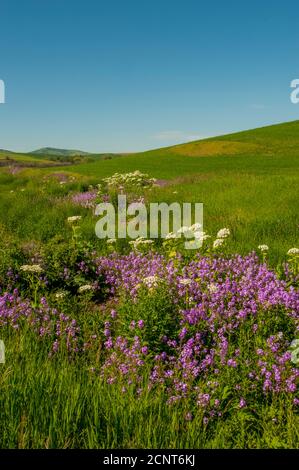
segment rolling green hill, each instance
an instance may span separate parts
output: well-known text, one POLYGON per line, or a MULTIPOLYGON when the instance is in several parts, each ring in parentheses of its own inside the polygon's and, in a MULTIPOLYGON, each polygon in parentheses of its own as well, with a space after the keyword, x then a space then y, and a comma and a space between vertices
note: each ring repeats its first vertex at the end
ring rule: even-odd
POLYGON ((299 244, 298 204, 299 196, 299 121, 286 123, 188 143, 129 155, 111 160, 103 160, 66 167, 64 171, 83 176, 93 183, 97 183, 102 177, 108 176, 116 172, 123 173, 137 169, 165 182, 151 192, 151 200, 157 201, 204 202, 204 225, 207 230, 213 232, 220 226, 228 226, 234 232, 232 249, 245 253, 255 248, 262 243, 271 245, 273 259, 279 260, 289 248, 299 244))
POLYGON ((219 174, 235 171, 243 172, 265 173, 272 171, 282 172, 289 168, 298 169, 299 145, 299 121, 271 126, 248 131, 191 142, 184 144, 137 153, 108 160, 95 161, 69 167, 68 171, 77 172, 81 174, 97 177, 106 176, 116 171, 120 172, 131 171, 138 169, 149 173, 157 178, 170 179, 183 176, 215 172, 219 174))
POLYGON ((75 150, 71 149, 72 150, 54 148, 50 147, 45 147, 30 152, 29 151, 30 155, 52 156, 58 156, 67 157, 74 156, 89 155, 89 152, 87 152, 79 150, 75 150))
MULTIPOLYGON (((63 167, 50 163, 47 168, 23 168, 18 177, 5 175, 7 168, 0 168, 0 181, 2 188, 3 223, 11 230, 17 224, 12 216, 10 224, 7 214, 12 212, 13 196, 8 195, 10 189, 38 187, 39 181, 51 174, 68 175, 87 188, 89 184, 98 184, 101 179, 116 172, 123 173, 138 170, 158 179, 158 185, 147 196, 147 201, 160 202, 202 202, 204 206, 204 228, 212 234, 222 227, 229 227, 233 233, 230 249, 235 252, 247 253, 264 243, 271 247, 270 258, 275 262, 282 259, 289 248, 299 245, 298 203, 299 197, 299 121, 266 127, 145 152, 126 155, 104 155, 85 159, 81 162, 63 167)), ((26 190, 22 194, 23 202, 20 211, 27 214, 26 229, 21 225, 20 232, 23 238, 40 238, 46 226, 51 227, 51 219, 47 210, 43 209, 44 222, 39 212, 38 197, 42 198, 41 207, 49 207, 45 196, 31 194, 35 202, 34 219, 31 200, 27 202, 26 190)), ((54 226, 59 227, 59 215, 54 205, 51 209, 52 216, 56 219, 49 233, 53 236, 54 226)), ((85 229, 94 238, 94 221, 88 221, 85 229)), ((37 162, 39 157, 19 155, 19 158, 33 159, 37 162)), ((64 184, 63 191, 68 192, 68 186, 64 184)))

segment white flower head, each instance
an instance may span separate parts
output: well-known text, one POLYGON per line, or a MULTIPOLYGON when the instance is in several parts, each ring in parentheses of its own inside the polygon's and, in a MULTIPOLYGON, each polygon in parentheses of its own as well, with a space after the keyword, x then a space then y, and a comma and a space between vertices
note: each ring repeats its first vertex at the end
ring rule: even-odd
POLYGON ((150 288, 155 287, 157 287, 158 284, 160 280, 161 279, 157 276, 148 276, 143 279, 143 283, 148 287, 150 288))
POLYGON ((292 351, 291 358, 291 362, 296 365, 298 365, 299 363, 299 349, 296 349, 292 351))
POLYGON ((20 268, 21 271, 25 272, 36 273, 38 274, 43 272, 43 268, 39 265, 38 264, 34 264, 32 265, 22 265, 20 268))
POLYGON ((68 223, 72 223, 78 221, 82 219, 82 216, 71 216, 67 218, 68 223))
POLYGON ((258 248, 262 253, 264 253, 268 252, 269 248, 268 245, 262 244, 263 245, 259 245, 258 248))
POLYGON ((195 238, 200 240, 203 241, 207 240, 208 239, 212 237, 205 232, 197 231, 193 233, 195 238))
POLYGON ((290 256, 298 256, 299 254, 299 248, 292 248, 288 250, 287 254, 290 256))
POLYGON ((193 224, 190 228, 193 232, 197 232, 201 230, 202 228, 202 224, 198 223, 193 224))
POLYGON ((222 246, 224 242, 224 239, 222 238, 218 238, 220 239, 216 239, 213 243, 213 248, 216 249, 222 246))
POLYGON ((184 278, 179 280, 179 284, 184 285, 182 286, 187 286, 191 284, 192 280, 191 282, 191 279, 188 278, 184 278))
POLYGON ((290 345, 290 348, 293 349, 299 348, 299 339, 296 339, 292 341, 290 345))
POLYGON ((88 284, 85 285, 81 286, 80 286, 78 290, 79 293, 82 293, 94 290, 94 287, 92 285, 88 284))
POLYGON ((230 236, 230 229, 226 228, 223 228, 218 231, 217 236, 218 239, 222 239, 226 238, 230 236))
POLYGON ((212 283, 210 283, 207 287, 209 292, 212 294, 217 292, 218 290, 218 286, 216 284, 212 283))
POLYGON ((114 238, 110 238, 112 239, 107 239, 106 243, 110 245, 111 244, 117 243, 115 242, 118 241, 114 238))
POLYGON ((55 295, 56 300, 57 299, 61 299, 65 297, 66 295, 66 293, 62 291, 61 292, 57 292, 55 295))

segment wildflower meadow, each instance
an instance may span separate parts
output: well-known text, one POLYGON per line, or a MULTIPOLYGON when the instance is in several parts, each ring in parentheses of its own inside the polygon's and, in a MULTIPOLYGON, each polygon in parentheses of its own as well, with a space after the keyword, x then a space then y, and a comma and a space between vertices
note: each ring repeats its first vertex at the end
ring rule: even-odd
MULTIPOLYGON (((209 209, 203 226, 198 221, 172 230, 163 238, 135 237, 99 239, 95 233, 97 204, 110 203, 116 208, 119 194, 126 195, 128 202, 147 205, 161 197, 168 202, 184 200, 180 192, 193 181, 179 182, 176 187, 159 180, 159 175, 139 170, 137 157, 135 170, 113 173, 116 159, 106 164, 111 166, 111 174, 104 173, 102 178, 86 175, 86 166, 78 165, 77 174, 72 167, 60 175, 48 169, 24 169, 17 172, 1 170, 0 273, 0 391, 1 425, 0 448, 297 448, 299 444, 299 247, 291 232, 287 236, 275 226, 268 237, 266 224, 261 231, 257 220, 254 225, 261 235, 258 242, 251 236, 249 219, 245 246, 239 231, 245 223, 241 217, 228 218, 224 224, 219 201, 211 219, 209 209), (196 245, 188 250, 184 242, 186 235, 196 245), (276 231, 281 238, 274 241, 276 231)), ((294 217, 287 227, 292 230, 294 217)), ((256 175, 258 188, 261 175, 256 175)), ((118 157, 123 162, 127 157, 118 157)))

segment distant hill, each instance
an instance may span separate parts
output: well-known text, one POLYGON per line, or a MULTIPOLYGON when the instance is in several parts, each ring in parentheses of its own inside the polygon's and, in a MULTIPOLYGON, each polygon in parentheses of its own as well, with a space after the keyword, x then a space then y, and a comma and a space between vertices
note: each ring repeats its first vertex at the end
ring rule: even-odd
POLYGON ((299 155, 299 120, 263 127, 220 136, 212 137, 204 139, 146 151, 133 153, 92 153, 84 151, 72 149, 61 149, 49 147, 42 148, 26 153, 19 153, 0 149, 0 160, 12 158, 15 159, 43 159, 62 161, 68 162, 73 157, 88 157, 89 161, 98 160, 110 160, 119 157, 128 161, 138 156, 139 162, 141 157, 149 158, 175 155, 180 156, 201 157, 226 156, 275 155, 279 154, 299 155))
POLYGON ((252 155, 256 154, 271 155, 285 153, 298 155, 299 151, 299 120, 285 123, 272 125, 254 129, 205 139, 181 144, 156 150, 160 152, 163 150, 167 153, 181 155, 198 157, 213 156, 240 155, 252 155))
POLYGON ((0 153, 4 153, 11 154, 15 153, 15 152, 4 149, 0 149, 0 153))
POLYGON ((70 157, 75 156, 90 155, 90 153, 85 151, 70 149, 72 150, 65 149, 61 149, 49 147, 45 147, 29 152, 28 153, 32 155, 38 155, 53 156, 70 157))

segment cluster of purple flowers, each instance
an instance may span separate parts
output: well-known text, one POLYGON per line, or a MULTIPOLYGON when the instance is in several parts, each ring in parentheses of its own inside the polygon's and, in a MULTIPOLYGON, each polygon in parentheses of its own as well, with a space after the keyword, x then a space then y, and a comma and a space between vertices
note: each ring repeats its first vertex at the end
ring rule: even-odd
MULTIPOLYGON (((205 420, 222 416, 229 402, 239 409, 249 407, 257 398, 266 399, 278 394, 285 394, 293 400, 294 405, 299 405, 299 369, 292 359, 291 343, 299 334, 299 290, 282 279, 254 254, 243 257, 238 255, 227 257, 197 255, 191 260, 187 261, 180 255, 170 259, 160 253, 152 252, 145 254, 133 252, 127 255, 112 254, 108 256, 94 257, 93 264, 98 279, 104 279, 111 300, 102 305, 103 315, 103 331, 99 334, 100 327, 88 330, 91 339, 86 343, 85 334, 73 318, 50 307, 45 298, 40 299, 38 307, 34 307, 30 301, 21 299, 18 290, 0 295, 0 328, 11 327, 18 330, 25 322, 41 338, 50 339, 51 355, 63 348, 70 353, 80 352, 80 356, 85 352, 100 348, 102 352, 100 362, 89 370, 99 371, 101 377, 109 384, 119 384, 124 392, 132 386, 139 396, 143 390, 161 388, 166 392, 169 405, 189 399, 194 407, 203 409, 205 420), (157 305, 156 321, 161 324, 159 329, 150 322, 146 305, 157 305), (169 299, 171 299, 171 328, 168 323, 169 299), (163 300, 167 294, 167 309, 163 311, 163 300), (126 315, 122 314, 122 307, 126 307, 126 315)), ((83 260, 78 266, 81 273, 88 272, 88 265, 83 260)), ((190 409, 185 417, 191 421, 194 410, 190 409)), ((66 268, 64 279, 69 275, 66 268)), ((89 353, 88 358, 94 361, 89 353)))
POLYGON ((77 193, 72 195, 71 198, 72 203, 80 206, 86 208, 94 208, 96 203, 97 193, 96 191, 86 191, 88 192, 77 193))
POLYGON ((65 348, 70 353, 78 352, 78 342, 80 330, 76 321, 63 313, 59 313, 56 309, 49 306, 45 298, 41 298, 40 303, 38 307, 34 307, 28 299, 21 299, 17 288, 11 293, 3 293, 0 297, 0 328, 10 327, 16 330, 20 329, 25 324, 28 326, 41 338, 49 338, 51 342, 51 354, 56 352, 61 348, 65 348))
MULTIPOLYGON (((197 406, 209 409, 210 416, 221 416, 220 405, 228 398, 223 396, 223 380, 232 389, 225 395, 236 397, 239 408, 246 408, 248 393, 266 395, 285 393, 293 395, 294 404, 298 403, 298 387, 299 369, 291 362, 290 343, 299 333, 299 291, 282 280, 265 264, 261 264, 255 254, 244 257, 237 255, 230 258, 199 256, 185 265, 180 258, 169 260, 157 253, 141 254, 131 253, 125 256, 115 254, 97 260, 98 272, 104 275, 113 295, 122 297, 138 303, 138 297, 145 294, 148 278, 155 279, 148 291, 151 296, 155 290, 159 296, 159 285, 164 285, 171 294, 178 319, 178 329, 170 339, 165 335, 160 338, 162 351, 157 354, 155 350, 145 350, 152 361, 149 387, 163 385, 169 396, 168 403, 174 403, 183 398, 192 397, 197 406)), ((131 384, 134 373, 139 377, 138 367, 142 365, 142 332, 136 332, 133 349, 128 346, 128 338, 119 338, 115 341, 111 332, 113 327, 106 329, 106 348, 109 353, 104 369, 107 381, 113 383, 117 381, 117 371, 121 377, 128 375, 131 384)), ((133 329, 138 329, 134 322, 133 329)))

